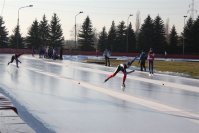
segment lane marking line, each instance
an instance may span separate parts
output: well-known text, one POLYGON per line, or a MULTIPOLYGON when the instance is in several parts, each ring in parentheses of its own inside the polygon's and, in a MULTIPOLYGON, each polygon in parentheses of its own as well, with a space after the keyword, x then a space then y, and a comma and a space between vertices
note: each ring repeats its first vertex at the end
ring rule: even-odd
MULTIPOLYGON (((128 75, 128 79, 140 81, 150 83, 161 86, 164 86, 162 85, 163 83, 165 87, 169 87, 182 90, 188 91, 195 92, 199 93, 199 87, 192 86, 188 85, 185 85, 174 83, 169 82, 165 81, 154 80, 152 79, 142 78, 135 76, 128 75)), ((110 75, 111 73, 112 72, 108 72, 100 70, 93 69, 89 68, 85 68, 74 66, 71 68, 78 68, 76 69, 92 72, 96 72, 102 74, 110 75)), ((120 73, 119 72, 117 76, 122 78, 124 76, 120 73)))
POLYGON ((144 98, 140 98, 135 96, 129 95, 125 93, 118 92, 111 90, 109 90, 101 86, 97 86, 83 81, 80 81, 81 84, 77 84, 79 83, 79 81, 69 78, 68 78, 64 76, 55 74, 48 72, 47 72, 33 68, 25 67, 27 69, 35 72, 38 73, 56 78, 65 80, 69 80, 75 84, 83 87, 89 89, 97 91, 115 98, 123 100, 140 105, 162 112, 166 114, 182 117, 192 121, 193 122, 199 124, 199 112, 197 112, 195 113, 186 111, 167 105, 152 101, 149 101, 149 99, 145 100, 144 98))
MULTIPOLYGON (((163 86, 164 83, 164 87, 169 87, 181 90, 189 91, 199 93, 199 87, 196 87, 194 86, 181 84, 168 82, 166 81, 155 80, 146 78, 142 78, 134 75, 132 74, 133 75, 128 75, 128 79, 140 81, 150 83, 161 86, 163 86)), ((70 67, 72 66, 68 66, 68 67, 75 68, 80 70, 92 72, 96 72, 102 74, 110 75, 112 73, 110 72, 104 71, 90 68, 86 68, 74 66, 70 67)), ((64 66, 60 63, 52 62, 46 62, 49 64, 53 64, 61 66, 64 66)), ((117 76, 121 78, 124 76, 120 73, 118 73, 117 76)))

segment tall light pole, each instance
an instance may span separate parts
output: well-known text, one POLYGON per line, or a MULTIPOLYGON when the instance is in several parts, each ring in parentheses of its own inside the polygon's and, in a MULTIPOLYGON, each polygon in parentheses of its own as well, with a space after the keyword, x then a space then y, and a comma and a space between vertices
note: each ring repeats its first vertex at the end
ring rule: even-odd
POLYGON ((21 7, 18 9, 18 13, 17 26, 17 48, 18 50, 18 46, 19 32, 19 12, 22 8, 33 7, 33 5, 28 5, 26 6, 21 7))
POLYGON ((82 11, 79 12, 79 13, 75 15, 75 49, 77 45, 77 37, 76 32, 77 34, 76 29, 76 17, 80 14, 84 12, 82 11))
POLYGON ((183 54, 184 56, 185 43, 185 34, 184 36, 185 32, 185 21, 187 17, 188 16, 183 16, 184 18, 184 28, 183 41, 183 54))
POLYGON ((129 18, 134 15, 130 14, 128 17, 127 22, 127 36, 126 40, 127 38, 126 43, 126 51, 128 54, 128 34, 129 30, 128 27, 129 29, 128 21, 129 23, 129 18))

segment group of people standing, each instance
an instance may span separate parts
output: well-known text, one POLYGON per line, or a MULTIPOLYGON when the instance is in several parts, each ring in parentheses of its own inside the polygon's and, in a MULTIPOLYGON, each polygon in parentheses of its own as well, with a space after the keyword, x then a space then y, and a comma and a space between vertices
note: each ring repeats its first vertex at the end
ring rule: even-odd
MULTIPOLYGON (((56 52, 55 48, 48 49, 50 48, 48 47, 45 48, 47 49, 42 48, 41 50, 40 48, 39 54, 39 58, 47 58, 51 59, 52 58, 53 60, 58 59, 58 58, 62 60, 63 58, 63 49, 61 46, 59 53, 60 54, 58 57, 57 50, 56 52)), ((11 60, 8 62, 8 66, 9 64, 14 62, 14 60, 16 61, 16 65, 18 69, 19 68, 18 63, 22 63, 21 62, 18 58, 22 55, 24 54, 22 53, 15 53, 15 54, 11 56, 11 60)), ((36 50, 32 48, 32 55, 34 58, 35 51, 36 50)))
POLYGON ((144 71, 142 70, 146 71, 146 68, 145 63, 148 58, 148 60, 149 76, 153 76, 153 71, 154 63, 155 53, 154 53, 152 48, 151 47, 148 53, 148 55, 144 52, 146 51, 142 51, 140 55, 140 58, 138 63, 140 64, 140 71, 144 71))
POLYGON ((61 47, 59 51, 59 56, 58 53, 58 49, 56 48, 47 46, 46 48, 41 48, 39 51, 39 58, 46 58, 56 60, 57 59, 61 59, 62 61, 63 57, 62 58, 63 55, 63 48, 61 47))

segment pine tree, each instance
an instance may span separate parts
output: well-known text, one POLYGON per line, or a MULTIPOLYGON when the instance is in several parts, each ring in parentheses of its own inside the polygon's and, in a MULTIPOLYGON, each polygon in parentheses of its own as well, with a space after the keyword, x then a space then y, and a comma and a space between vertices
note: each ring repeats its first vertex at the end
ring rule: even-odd
POLYGON ((101 33, 100 31, 99 39, 99 43, 98 41, 99 45, 100 51, 104 51, 106 49, 110 49, 110 47, 108 47, 108 35, 106 31, 106 29, 104 26, 101 33))
POLYGON ((53 14, 52 19, 50 23, 49 39, 50 45, 52 48, 57 48, 62 46, 63 44, 64 39, 62 30, 59 18, 58 17, 55 12, 54 15, 53 14))
POLYGON ((7 38, 8 34, 8 30, 7 32, 5 25, 4 27, 4 22, 2 17, 0 15, 0 46, 1 48, 5 48, 8 47, 8 36, 7 38))
POLYGON ((128 30, 128 46, 129 44, 128 48, 128 52, 131 52, 136 51, 136 38, 134 30, 132 28, 132 24, 130 23, 127 30, 128 30))
POLYGON ((118 52, 126 52, 127 45, 126 42, 126 28, 125 23, 123 20, 122 23, 121 21, 117 27, 116 34, 116 40, 117 42, 115 46, 114 44, 114 50, 118 52))
POLYGON ((27 47, 30 48, 38 49, 39 48, 41 43, 40 38, 39 29, 39 25, 37 20, 35 20, 31 26, 31 28, 29 29, 27 37, 26 36, 27 47))
POLYGON ((89 51, 94 50, 93 44, 94 46, 94 41, 93 39, 94 35, 91 21, 89 17, 90 16, 87 16, 78 35, 78 42, 80 45, 80 50, 85 51, 89 51))
POLYGON ((154 26, 153 21, 150 16, 149 14, 148 17, 144 20, 144 24, 142 24, 139 35, 138 36, 138 49, 141 50, 145 50, 145 51, 149 49, 154 47, 153 39, 154 37, 153 38, 154 34, 154 26))
POLYGON ((116 22, 112 21, 112 24, 109 30, 108 35, 108 48, 110 48, 113 53, 114 50, 115 45, 114 47, 115 44, 116 46, 116 30, 115 23, 116 22))
POLYGON ((13 30, 13 33, 10 37, 10 47, 13 48, 18 48, 16 49, 20 48, 24 48, 24 39, 21 35, 20 31, 20 27, 19 26, 15 26, 17 27, 13 30))
POLYGON ((191 44, 189 48, 191 53, 199 53, 199 15, 198 18, 195 20, 193 25, 191 29, 191 34, 192 40, 191 44))
POLYGON ((192 34, 193 36, 192 29, 194 22, 192 18, 189 18, 184 28, 184 30, 182 34, 182 35, 184 39, 184 48, 186 51, 184 52, 191 52, 193 47, 192 45, 193 41, 193 37, 192 34))
POLYGON ((49 33, 50 29, 49 30, 48 20, 47 22, 46 17, 44 14, 41 22, 40 20, 39 27, 39 31, 41 43, 41 46, 42 48, 48 46, 49 44, 49 35, 50 37, 49 33))
POLYGON ((169 53, 179 53, 180 52, 177 45, 178 43, 178 37, 175 26, 172 26, 172 28, 169 35, 169 43, 168 48, 167 48, 169 53))
POLYGON ((155 52, 163 53, 165 51, 166 41, 165 34, 165 30, 164 26, 165 28, 163 21, 159 15, 155 18, 154 23, 154 42, 153 40, 154 44, 154 47, 153 48, 157 51, 155 52))

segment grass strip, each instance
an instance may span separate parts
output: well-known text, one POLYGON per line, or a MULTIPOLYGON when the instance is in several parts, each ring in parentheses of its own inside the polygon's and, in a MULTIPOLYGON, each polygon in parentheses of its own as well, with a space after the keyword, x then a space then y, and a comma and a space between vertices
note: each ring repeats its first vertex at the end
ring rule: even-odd
MULTIPOLYGON (((155 60, 154 63, 154 67, 156 71, 167 72, 171 72, 180 73, 188 75, 193 78, 199 78, 199 62, 187 62, 171 61, 161 61, 155 60)), ((94 63, 104 65, 105 60, 98 60, 90 59, 83 62, 90 63, 94 63)), ((111 62, 111 66, 117 66, 118 64, 126 62, 127 61, 119 60, 111 59, 110 62, 111 62)), ((138 61, 136 61, 131 65, 138 67, 139 67, 138 61)), ((148 64, 147 63, 146 61, 146 68, 148 64)))

